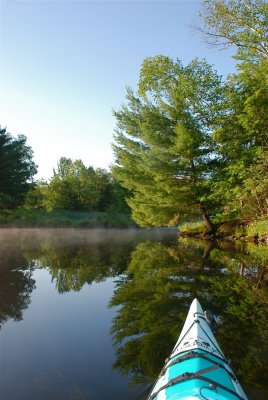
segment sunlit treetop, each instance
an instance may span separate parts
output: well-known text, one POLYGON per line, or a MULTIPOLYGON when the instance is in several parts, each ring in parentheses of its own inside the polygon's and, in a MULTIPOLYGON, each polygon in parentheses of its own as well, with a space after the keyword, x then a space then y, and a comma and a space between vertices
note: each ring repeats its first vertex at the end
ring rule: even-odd
POLYGON ((218 0, 203 0, 203 8, 200 14, 203 23, 202 27, 197 28, 202 34, 206 42, 221 49, 225 49, 233 46, 237 47, 236 58, 240 60, 251 59, 257 59, 261 57, 268 57, 268 4, 266 0, 240 0, 236 1, 218 0))

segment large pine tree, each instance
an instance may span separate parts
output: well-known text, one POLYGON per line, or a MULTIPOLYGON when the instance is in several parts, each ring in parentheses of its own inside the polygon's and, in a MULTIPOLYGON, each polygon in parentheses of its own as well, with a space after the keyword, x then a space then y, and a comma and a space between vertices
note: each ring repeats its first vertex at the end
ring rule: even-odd
POLYGON ((193 60, 186 68, 178 61, 173 62, 170 58, 163 56, 157 56, 145 60, 141 68, 138 95, 134 94, 132 90, 128 89, 127 94, 127 103, 118 111, 114 113, 117 121, 114 147, 116 162, 113 168, 113 174, 123 185, 131 191, 131 195, 128 199, 128 203, 132 209, 133 218, 140 226, 155 226, 176 224, 180 218, 190 217, 194 215, 202 215, 211 232, 214 228, 209 217, 217 205, 211 198, 211 183, 218 179, 218 170, 221 160, 218 156, 217 149, 211 138, 211 128, 217 115, 218 106, 222 101, 222 87, 220 78, 205 61, 193 60))

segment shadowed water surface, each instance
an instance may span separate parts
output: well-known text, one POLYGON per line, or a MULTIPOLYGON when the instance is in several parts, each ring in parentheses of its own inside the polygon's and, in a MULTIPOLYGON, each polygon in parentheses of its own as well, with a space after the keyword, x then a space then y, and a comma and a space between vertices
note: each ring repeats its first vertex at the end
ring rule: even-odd
POLYGON ((155 379, 176 341, 193 298, 198 297, 203 307, 214 313, 216 336, 226 356, 230 358, 251 400, 268 399, 268 385, 263 377, 268 376, 267 349, 268 338, 267 247, 252 245, 235 246, 228 243, 218 243, 178 240, 174 230, 17 230, 0 230, 0 292, 1 358, 0 382, 1 398, 7 400, 58 399, 129 400, 144 399, 143 393, 155 379))

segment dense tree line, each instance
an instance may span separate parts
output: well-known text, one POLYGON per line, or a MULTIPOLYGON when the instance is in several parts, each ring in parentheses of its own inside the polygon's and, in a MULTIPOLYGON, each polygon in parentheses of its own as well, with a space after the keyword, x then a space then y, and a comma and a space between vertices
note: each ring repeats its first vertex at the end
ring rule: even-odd
POLYGON ((97 168, 96 171, 92 166, 86 167, 81 160, 73 160, 69 158, 61 157, 51 179, 47 182, 42 180, 35 183, 28 193, 25 204, 26 207, 32 207, 43 208, 48 211, 61 210, 86 211, 107 211, 122 212, 129 213, 129 208, 125 201, 127 190, 121 187, 111 174, 104 169, 97 168))
POLYGON ((16 139, 5 129, 0 129, 0 210, 13 210, 19 207, 26 208, 37 208, 44 209, 48 211, 61 210, 90 211, 106 211, 129 214, 129 208, 125 201, 128 191, 121 186, 105 169, 86 167, 81 160, 73 160, 63 157, 60 159, 51 179, 47 182, 43 180, 38 181, 34 181, 34 176, 37 171, 37 167, 33 160, 33 151, 26 143, 27 138, 23 135, 19 135, 16 139))
POLYGON ((134 220, 143 226, 175 225, 182 219, 202 215, 211 233, 215 228, 209 216, 217 214, 225 214, 229 217, 267 216, 268 206, 267 165, 268 153, 268 92, 267 88, 268 76, 268 30, 267 26, 268 6, 264 0, 229 1, 219 0, 205 1, 201 19, 204 24, 202 31, 208 40, 224 47, 234 45, 238 48, 236 55, 238 72, 229 76, 224 80, 203 60, 195 59, 186 66, 163 55, 145 59, 141 67, 138 92, 127 89, 127 103, 114 113, 117 123, 114 146, 116 161, 112 171, 114 175, 131 193, 128 199, 134 220))

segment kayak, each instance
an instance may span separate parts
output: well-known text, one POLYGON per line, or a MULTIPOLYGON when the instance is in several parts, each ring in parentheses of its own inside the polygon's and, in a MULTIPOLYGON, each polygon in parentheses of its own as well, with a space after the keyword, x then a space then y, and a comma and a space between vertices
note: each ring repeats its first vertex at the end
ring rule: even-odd
POLYGON ((206 314, 196 298, 191 305, 184 325, 178 340, 170 356, 165 362, 164 366, 147 400, 177 400, 181 399, 194 400, 200 399, 211 400, 247 400, 247 397, 240 384, 232 368, 226 359, 213 334, 206 314))

